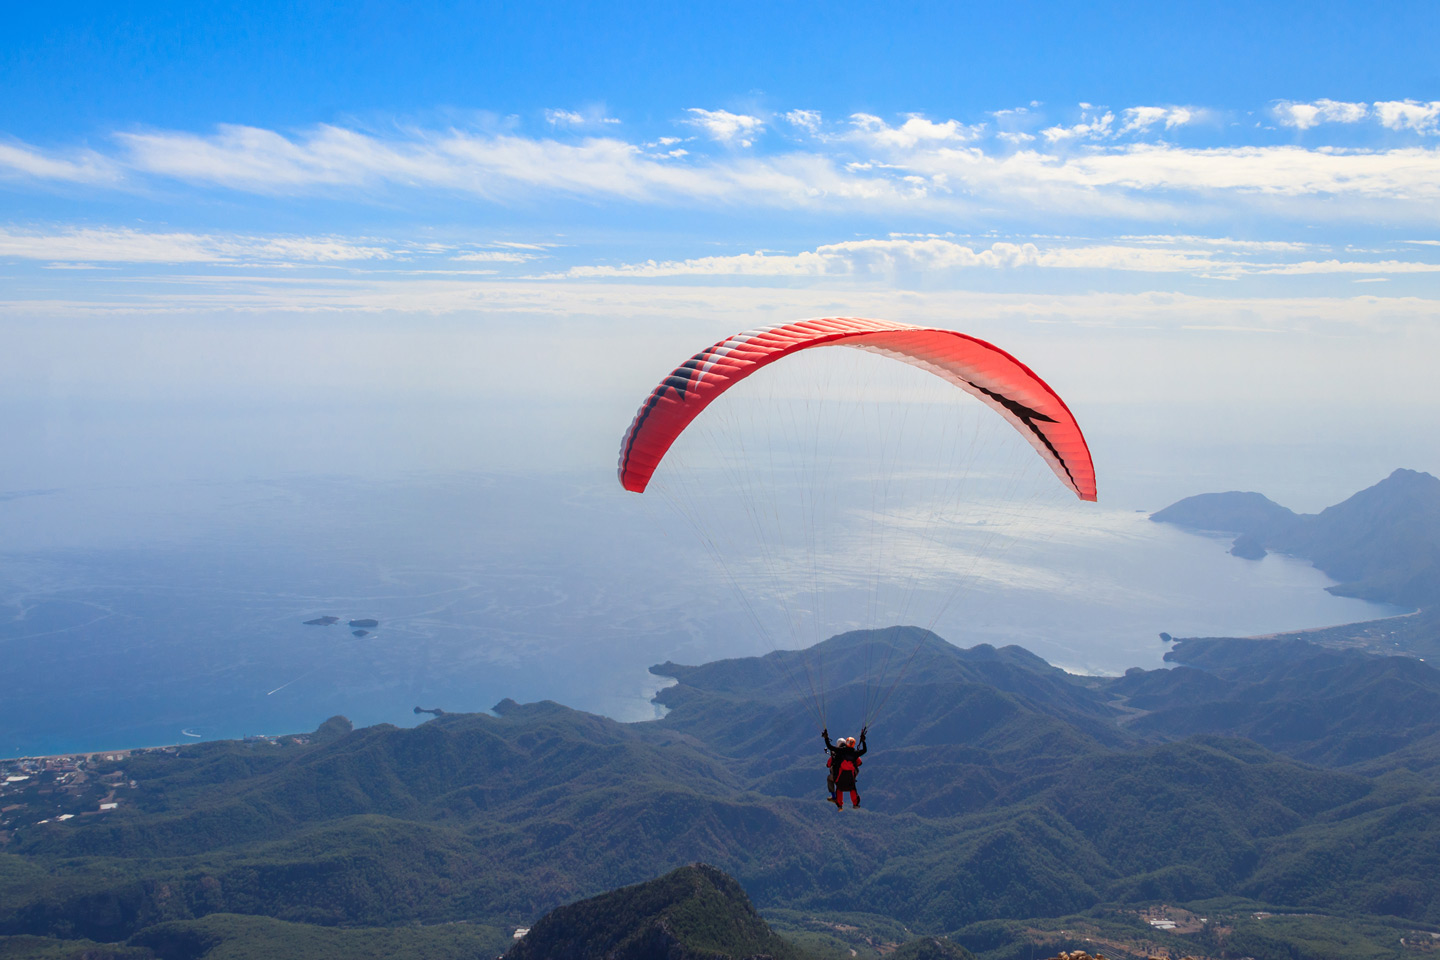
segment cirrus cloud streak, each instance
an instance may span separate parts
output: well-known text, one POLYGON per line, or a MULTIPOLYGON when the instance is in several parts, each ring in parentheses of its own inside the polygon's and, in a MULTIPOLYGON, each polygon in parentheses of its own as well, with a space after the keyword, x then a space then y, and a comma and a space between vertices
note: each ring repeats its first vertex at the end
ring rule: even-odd
POLYGON ((1440 116, 1440 105, 1398 100, 1366 105, 1321 101, 1286 106, 1296 127, 1307 128, 1327 117, 1348 122, 1360 107, 1415 141, 1407 145, 1370 148, 1285 144, 1185 146, 1148 137, 1193 125, 1202 110, 1188 107, 1133 107, 1117 111, 1087 110, 1080 123, 1045 128, 1043 149, 1031 135, 914 115, 892 122, 864 113, 827 126, 816 111, 789 111, 784 145, 767 151, 770 123, 756 116, 693 107, 680 125, 704 130, 714 143, 675 149, 678 138, 641 139, 408 127, 377 133, 329 123, 290 133, 242 125, 220 125, 208 133, 168 130, 133 131, 114 134, 109 151, 50 151, 13 141, 0 144, 0 175, 14 184, 49 182, 132 189, 165 183, 275 197, 319 196, 367 205, 406 191, 468 197, 488 204, 560 199, 684 208, 907 212, 925 216, 1104 215, 1141 220, 1190 215, 1211 217, 1248 210, 1255 197, 1294 217, 1371 217, 1377 203, 1405 220, 1432 220, 1440 209, 1440 150, 1424 138, 1440 116))
POLYGON ((942 238, 854 240, 825 245, 795 254, 755 253, 614 265, 576 266, 551 278, 588 279, 694 277, 764 278, 853 278, 919 274, 934 278, 946 273, 974 269, 1011 269, 1022 268, 1172 273, 1208 277, 1341 274, 1412 274, 1440 272, 1440 264, 1422 261, 1389 259, 1368 261, 1308 260, 1287 263, 1259 262, 1219 252, 1227 246, 1242 253, 1294 251, 1304 246, 1291 243, 1247 243, 1225 239, 1146 237, 1134 242, 1050 246, 1043 249, 1035 243, 995 242, 987 248, 977 248, 942 238))

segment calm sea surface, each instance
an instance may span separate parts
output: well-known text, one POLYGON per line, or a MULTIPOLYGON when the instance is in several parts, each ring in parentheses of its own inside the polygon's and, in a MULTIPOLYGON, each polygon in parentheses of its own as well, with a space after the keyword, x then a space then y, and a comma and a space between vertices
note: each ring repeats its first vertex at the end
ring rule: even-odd
MULTIPOLYGON (((868 604, 840 576, 805 599, 716 569, 691 532, 662 509, 620 491, 606 475, 456 473, 383 480, 327 478, 74 486, 9 492, 0 509, 0 756, 65 752, 308 730, 337 713, 359 724, 416 722, 414 707, 483 711, 503 698, 550 699, 627 720, 654 716, 652 664, 759 654, 801 638, 874 623, 868 604), (379 620, 367 636, 354 636, 347 620, 379 620), (787 615, 807 622, 798 634, 779 626, 787 615), (335 626, 306 626, 303 620, 338 616, 335 626)), ((1152 523, 1136 511, 1050 504, 1031 514, 1005 551, 982 557, 964 584, 942 574, 910 583, 905 616, 962 646, 1018 643, 1067 670, 1100 674, 1160 665, 1165 648, 1156 635, 1247 635, 1373 618, 1397 611, 1324 593, 1325 577, 1305 563, 1273 556, 1257 563, 1230 557, 1227 542, 1152 523)), ((946 548, 965 553, 964 531, 946 548)))

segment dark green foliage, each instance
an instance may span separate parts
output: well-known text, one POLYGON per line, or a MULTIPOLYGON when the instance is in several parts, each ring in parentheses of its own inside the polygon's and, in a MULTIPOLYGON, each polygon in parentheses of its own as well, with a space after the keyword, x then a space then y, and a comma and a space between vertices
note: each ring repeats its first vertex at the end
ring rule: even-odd
POLYGON ((769 909, 763 915, 772 928, 787 940, 817 956, 842 958, 854 956, 859 960, 877 960, 900 944, 913 939, 914 933, 902 923, 892 918, 872 913, 805 910, 769 909))
POLYGON ((1216 638, 1181 640, 1165 659, 1201 668, 1133 673, 1111 682, 1108 689, 1126 698, 1126 705, 1148 711, 1130 724, 1130 730, 1176 737, 1205 733, 1244 737, 1302 760, 1334 767, 1370 762, 1440 733, 1440 672, 1411 657, 1381 657, 1352 651, 1330 650, 1299 640, 1253 640, 1216 638))
POLYGON ((0 937, 0 960, 230 960, 473 960, 497 956, 513 941, 496 927, 464 923, 383 928, 342 928, 294 923, 263 917, 214 914, 197 920, 169 921, 145 928, 125 943, 103 943, 81 939, 59 939, 29 936, 0 937))
POLYGON ((155 960, 155 954, 149 949, 118 944, 109 944, 77 939, 61 939, 27 936, 0 936, 0 960, 155 960))
MULTIPOLYGON (((1134 673, 1111 681, 1071 677, 1014 648, 958 651, 923 632, 886 632, 879 642, 920 644, 916 669, 899 688, 874 733, 860 782, 865 806, 840 813, 820 800, 824 771, 818 733, 800 705, 760 680, 753 660, 664 669, 683 679, 663 695, 673 711, 663 720, 627 726, 550 703, 497 705, 496 715, 445 715, 412 729, 372 727, 305 744, 210 743, 134 758, 125 769, 141 783, 126 806, 107 817, 22 827, 0 862, 0 935, 45 935, 133 945, 194 952, 189 940, 233 929, 226 951, 273 928, 245 922, 400 929, 468 921, 513 930, 559 906, 701 860, 732 873, 763 909, 787 911, 785 931, 805 930, 807 944, 841 943, 840 927, 862 929, 851 942, 893 945, 903 937, 866 919, 813 929, 804 918, 881 915, 912 936, 964 929, 956 940, 978 954, 1012 947, 980 947, 985 923, 1072 914, 1106 904, 1238 896, 1317 911, 1357 910, 1440 923, 1439 791, 1426 773, 1440 767, 1439 734, 1423 735, 1437 680, 1429 665, 1255 641, 1185 641, 1176 649, 1199 669, 1134 673), (1236 734, 1345 770, 1305 765, 1236 734)), ((866 639, 852 635, 827 641, 826 663, 844 663, 866 639)))
POLYGON ((1274 913, 1236 902, 1193 905, 1207 919, 1198 931, 1184 935, 1151 929, 1134 910, 1104 909, 1058 918, 1034 918, 1024 921, 993 921, 971 925, 950 934, 950 941, 964 944, 980 960, 1032 960, 1077 950, 1121 960, 1140 960, 1157 955, 1244 958, 1259 960, 1394 960, 1430 955, 1440 947, 1440 939, 1404 923, 1385 919, 1303 913, 1274 913))
POLYGON ((1426 934, 1401 925, 1349 917, 1335 917, 1306 914, 1286 915, 1276 914, 1259 918, 1248 916, 1238 919, 1232 931, 1220 940, 1228 956, 1248 956, 1258 960, 1395 960, 1431 955, 1440 945, 1426 934), (1408 939, 1412 946, 1402 945, 1401 939, 1408 939), (1423 952, 1416 948, 1425 943, 1423 952))
POLYGON ((1301 902, 1332 910, 1391 915, 1433 921, 1440 920, 1440 893, 1429 878, 1440 877, 1440 799, 1432 796, 1364 813, 1339 823, 1324 821, 1304 828, 1274 846, 1274 855, 1259 867, 1242 892, 1268 902, 1301 902))
POLYGON ((992 953, 1018 943, 1026 942, 1025 925, 1018 920, 988 920, 970 924, 952 933, 950 939, 981 955, 992 953))
POLYGON ((923 937, 907 942, 888 955, 889 960, 972 960, 973 954, 962 946, 950 940, 934 937, 923 937))
POLYGON ((320 725, 315 732, 314 737, 317 741, 325 741, 337 739, 353 731, 353 725, 347 717, 337 715, 330 718, 320 725))
POLYGON ((1244 742, 1187 742, 1101 758, 1082 769, 1072 768, 1054 790, 1053 807, 1090 840, 1106 865, 1126 880, 1104 899, 1150 899, 1146 897, 1113 895, 1129 887, 1133 892, 1153 883, 1179 883, 1189 900, 1227 889, 1251 872, 1262 855, 1265 839, 1290 833, 1322 812, 1365 795, 1370 786, 1363 778, 1339 776, 1283 762, 1244 742), (1184 868, 1164 881, 1153 873, 1167 867, 1184 868))
POLYGON ((146 948, 159 960, 357 960, 471 960, 492 957, 504 949, 511 939, 497 928, 463 923, 373 929, 345 929, 283 922, 270 918, 215 914, 199 920, 175 921, 148 928, 130 939, 130 946, 146 948))
POLYGON ((561 907, 542 918, 506 955, 507 960, 694 960, 768 956, 780 960, 804 960, 804 954, 774 934, 756 912, 739 884, 716 868, 699 864, 678 869, 657 879, 561 907))

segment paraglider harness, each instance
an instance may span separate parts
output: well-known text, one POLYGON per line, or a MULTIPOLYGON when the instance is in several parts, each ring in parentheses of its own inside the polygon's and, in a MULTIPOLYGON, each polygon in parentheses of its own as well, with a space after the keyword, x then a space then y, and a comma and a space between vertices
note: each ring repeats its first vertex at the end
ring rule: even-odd
POLYGON ((868 749, 866 742, 866 735, 868 728, 862 728, 857 749, 844 744, 836 745, 829 740, 828 729, 822 730, 822 737, 829 755, 827 759, 827 795, 833 797, 842 776, 847 772, 851 774, 850 782, 852 786, 863 762, 860 758, 868 749))

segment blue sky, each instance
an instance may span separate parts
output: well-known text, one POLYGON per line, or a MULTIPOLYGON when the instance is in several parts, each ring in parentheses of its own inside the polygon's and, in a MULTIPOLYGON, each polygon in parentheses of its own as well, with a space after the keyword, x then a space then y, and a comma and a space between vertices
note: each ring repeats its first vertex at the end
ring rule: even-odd
POLYGON ((0 113, 9 134, 67 139, 132 124, 204 128, 217 122, 301 126, 354 113, 424 114, 442 108, 526 114, 589 102, 607 102, 630 124, 663 121, 690 106, 732 106, 747 102, 845 112, 973 115, 1038 99, 1065 106, 1079 99, 1121 105, 1166 101, 1248 111, 1275 99, 1434 97, 1440 80, 1432 54, 1439 40, 1433 6, 1425 3, 1114 3, 1110 4, 730 3, 701 9, 682 4, 288 3, 28 5, 9 11, 0 79, 9 93, 0 113))
MULTIPOLYGON (((1137 514, 1196 492, 1257 489, 1298 510, 1320 510, 1402 466, 1440 473, 1440 38, 1440 15, 1431 3, 595 4, 11 4, 0 39, 0 560, 15 572, 0 600, 14 639, 65 659, 77 650, 25 621, 39 600, 85 596, 112 581, 153 620, 95 621, 94 642, 162 634, 188 657, 196 630, 212 638, 195 677, 230 677, 215 664, 243 660, 253 702, 334 694, 340 680, 288 661, 299 620, 380 595, 419 570, 466 598, 446 623, 466 664, 492 657, 540 674, 586 673, 556 652, 578 642, 592 663, 618 663, 643 708, 650 661, 709 658, 731 621, 687 613, 714 583, 680 564, 652 588, 658 558, 633 520, 652 501, 622 492, 613 478, 617 446, 640 400, 678 360, 743 328, 823 315, 869 316, 962 329, 1015 353, 1067 398, 1094 450, 1102 500, 1077 528, 1076 542, 1117 562, 1037 571, 1058 620, 1033 629, 1046 642, 1066 640, 1064 591, 1085 591, 1137 617, 1095 613, 1095 638, 1121 631, 1155 658, 1154 631, 1272 630, 1295 619, 1352 616, 1299 604, 1275 619, 1244 614, 1225 578, 1261 584, 1278 569, 1231 564, 1219 541, 1164 555, 1221 558, 1209 577, 1149 570, 1137 514), (236 550, 266 576, 230 584, 236 550), (213 609, 231 632, 176 611, 213 609), (634 661, 615 661, 616 634, 635 643, 634 661), (262 624, 250 599, 285 601, 262 624)), ((482 708, 496 680, 436 656, 434 674, 474 684, 482 708)), ((368 681, 411 676, 392 662, 368 681)))
POLYGON ((476 382, 525 384, 526 342, 570 350, 569 369, 602 360, 617 396, 643 392, 655 370, 738 327, 824 313, 867 314, 963 327, 1055 362, 1100 364, 1070 377, 1078 402, 1328 404, 1337 414, 1399 409, 1426 423, 1437 401, 1422 359, 1435 349, 1440 253, 1440 23, 1432 4, 731 4, 702 8, 673 4, 307 4, 31 5, 12 13, 0 63, 0 321, 13 348, 0 361, 0 393, 17 401, 58 395, 252 398, 263 392, 383 379, 385 388, 463 394, 476 382), (275 359, 300 337, 323 357, 302 376, 275 359), (516 355, 487 348, 471 361, 459 338, 495 327, 516 355))

